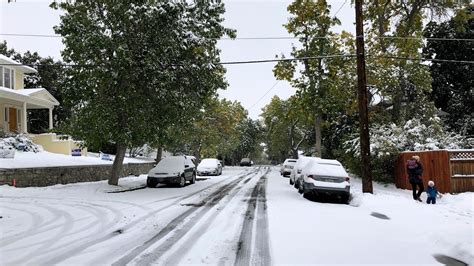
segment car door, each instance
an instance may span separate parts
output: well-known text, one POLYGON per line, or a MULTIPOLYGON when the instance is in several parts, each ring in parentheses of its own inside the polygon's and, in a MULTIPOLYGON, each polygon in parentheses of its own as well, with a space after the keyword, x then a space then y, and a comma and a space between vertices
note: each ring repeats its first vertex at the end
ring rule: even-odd
POLYGON ((191 180, 194 172, 194 164, 191 159, 186 158, 185 161, 185 178, 190 180, 190 178, 191 180))
POLYGON ((220 174, 222 173, 222 165, 218 160, 217 162, 218 170, 217 168, 218 174, 220 174))

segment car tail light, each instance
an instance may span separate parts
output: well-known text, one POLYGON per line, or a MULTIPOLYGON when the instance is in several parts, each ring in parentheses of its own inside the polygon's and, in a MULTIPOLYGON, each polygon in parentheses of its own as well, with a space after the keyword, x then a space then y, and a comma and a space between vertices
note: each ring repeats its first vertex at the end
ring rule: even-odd
POLYGON ((314 175, 309 175, 306 177, 316 180, 316 176, 314 175))
POLYGON ((345 180, 345 181, 350 182, 350 177, 346 177, 345 180))

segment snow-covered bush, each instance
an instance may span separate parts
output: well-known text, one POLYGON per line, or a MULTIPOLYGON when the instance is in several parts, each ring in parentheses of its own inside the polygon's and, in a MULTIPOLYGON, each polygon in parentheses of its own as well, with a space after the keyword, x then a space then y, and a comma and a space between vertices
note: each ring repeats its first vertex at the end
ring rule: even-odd
MULTIPOLYGON (((472 140, 463 138, 463 136, 445 131, 438 116, 429 120, 430 125, 425 125, 418 119, 412 119, 408 121, 401 127, 394 124, 384 125, 375 125, 370 128, 370 145, 373 173, 373 179, 381 181, 392 181, 394 174, 394 165, 399 153, 405 151, 431 150, 472 148, 472 140)), ((360 166, 359 164, 360 152, 359 138, 358 136, 344 143, 347 153, 350 154, 354 161, 350 159, 349 168, 358 174, 360 166)))
POLYGON ((4 138, 0 138, 0 146, 7 147, 15 147, 16 149, 20 149, 27 152, 39 152, 40 150, 39 146, 32 142, 32 141, 27 134, 20 134, 16 135, 4 138))

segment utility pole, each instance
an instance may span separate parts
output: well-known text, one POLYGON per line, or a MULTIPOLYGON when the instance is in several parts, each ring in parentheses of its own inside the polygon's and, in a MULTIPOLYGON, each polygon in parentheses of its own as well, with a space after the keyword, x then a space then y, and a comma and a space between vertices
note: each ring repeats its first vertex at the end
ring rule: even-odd
POLYGON ((359 124, 361 164, 362 184, 363 193, 373 193, 370 159, 370 143, 369 134, 368 111, 368 95, 366 83, 365 56, 364 46, 363 17, 362 10, 363 0, 355 0, 356 22, 356 41, 357 63, 358 89, 359 124))

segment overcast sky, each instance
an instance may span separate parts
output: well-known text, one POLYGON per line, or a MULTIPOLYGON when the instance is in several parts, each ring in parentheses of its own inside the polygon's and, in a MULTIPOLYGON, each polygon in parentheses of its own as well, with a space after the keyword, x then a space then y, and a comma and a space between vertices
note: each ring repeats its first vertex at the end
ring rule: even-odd
MULTIPOLYGON (((275 63, 264 63, 260 64, 228 65, 226 77, 229 85, 225 91, 219 91, 219 95, 230 100, 237 100, 248 110, 251 118, 257 119, 263 107, 270 102, 271 98, 275 95, 285 99, 294 94, 295 90, 287 82, 281 81, 277 83, 272 71, 275 63)), ((290 0, 255 0, 251 1, 233 0, 224 0, 226 9, 224 25, 237 30, 237 37, 290 37, 282 25, 287 22, 289 15, 286 9, 291 2, 290 0)), ((58 24, 60 12, 49 8, 50 1, 40 0, 17 0, 13 3, 7 4, 7 0, 0 0, 0 34, 37 34, 50 35, 54 34, 52 27, 58 24)), ((269 59, 274 59, 275 55, 283 53, 289 55, 291 44, 297 40, 221 40, 218 44, 222 51, 221 62, 269 59)), ((62 47, 61 38, 19 37, 0 35, 0 40, 6 40, 9 47, 22 53, 28 50, 37 52, 43 57, 51 56, 59 60, 62 47)), ((354 20, 354 9, 350 0, 327 0, 332 6, 330 13, 334 14, 340 9, 337 15, 342 24, 333 30, 337 32, 343 30, 355 32, 354 20)))

